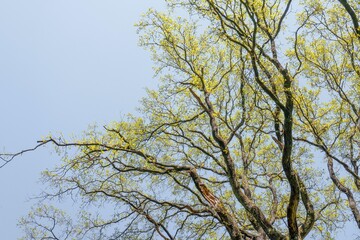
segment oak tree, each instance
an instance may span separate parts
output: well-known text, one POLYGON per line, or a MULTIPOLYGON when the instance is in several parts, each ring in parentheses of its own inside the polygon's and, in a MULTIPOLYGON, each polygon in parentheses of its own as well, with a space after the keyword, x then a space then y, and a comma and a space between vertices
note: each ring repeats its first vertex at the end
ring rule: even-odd
MULTIPOLYGON (((150 90, 142 101, 139 114, 129 116, 106 126, 101 130, 94 128, 81 137, 71 140, 50 136, 41 140, 36 147, 53 144, 62 156, 62 162, 54 170, 43 172, 43 180, 51 185, 51 191, 42 194, 43 199, 55 200, 59 197, 70 197, 78 200, 84 206, 75 222, 63 212, 51 206, 41 206, 22 219, 20 224, 25 230, 25 239, 158 239, 300 239, 310 238, 333 239, 337 230, 350 220, 360 226, 360 177, 359 172, 360 150, 360 54, 359 2, 354 0, 323 1, 263 0, 168 0, 168 12, 148 11, 138 24, 141 45, 151 52, 159 85, 158 90, 150 90)), ((2 155, 5 162, 18 155, 2 155)))

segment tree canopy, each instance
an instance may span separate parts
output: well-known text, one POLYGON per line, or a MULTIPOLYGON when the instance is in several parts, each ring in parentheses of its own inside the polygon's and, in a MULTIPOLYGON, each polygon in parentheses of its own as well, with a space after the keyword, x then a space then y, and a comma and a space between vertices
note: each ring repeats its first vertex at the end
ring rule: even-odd
MULTIPOLYGON (((168 12, 148 11, 139 22, 140 44, 151 52, 159 85, 158 90, 149 90, 147 95, 141 102, 139 113, 114 122, 101 129, 92 127, 81 137, 74 139, 50 136, 41 140, 36 147, 53 144, 62 156, 62 162, 55 169, 43 172, 43 180, 52 187, 41 196, 45 202, 55 202, 56 198, 69 197, 80 202, 83 208, 75 217, 52 206, 40 205, 19 222, 25 233, 24 239, 147 239, 312 239, 333 239, 337 231, 350 220, 360 227, 360 177, 359 172, 360 150, 360 30, 358 18, 360 10, 359 1, 351 0, 326 1, 234 0, 168 0, 168 12)), ((19 154, 3 154, 1 159, 6 164, 19 154)))

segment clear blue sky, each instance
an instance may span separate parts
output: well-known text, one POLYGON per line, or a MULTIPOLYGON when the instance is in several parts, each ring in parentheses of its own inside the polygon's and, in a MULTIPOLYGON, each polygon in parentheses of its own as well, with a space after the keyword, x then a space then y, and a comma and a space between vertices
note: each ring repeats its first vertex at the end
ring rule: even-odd
MULTIPOLYGON (((61 133, 65 135, 80 134, 89 124, 96 123, 100 125, 119 119, 122 114, 133 112, 139 100, 145 93, 145 87, 155 87, 156 83, 152 78, 152 65, 147 52, 137 46, 136 29, 133 25, 149 7, 159 8, 163 6, 163 1, 137 0, 133 1, 103 0, 0 0, 0 101, 1 107, 0 130, 0 150, 16 151, 33 146, 41 137, 51 133, 61 133)), ((28 199, 40 192, 42 185, 38 183, 41 171, 51 167, 59 160, 56 154, 52 154, 50 147, 25 155, 0 170, 0 239, 9 240, 15 239, 21 235, 16 225, 19 218, 27 213, 34 202, 28 199)), ((339 239, 354 239, 355 228, 351 227, 341 233, 339 239)))
MULTIPOLYGON (((119 119, 122 113, 133 112, 139 100, 145 93, 145 88, 157 85, 152 78, 152 67, 148 53, 137 46, 138 39, 134 24, 149 7, 159 8, 162 1, 138 0, 134 1, 102 0, 0 0, 0 101, 1 107, 0 130, 0 150, 17 151, 34 145, 41 137, 50 133, 79 134, 91 124, 96 122, 100 125, 119 119)), ((25 155, 0 170, 0 239, 9 240, 15 239, 21 235, 16 226, 18 219, 29 211, 32 202, 27 200, 38 193, 42 186, 38 181, 41 171, 54 165, 58 158, 56 154, 51 154, 50 147, 39 151, 25 155)))

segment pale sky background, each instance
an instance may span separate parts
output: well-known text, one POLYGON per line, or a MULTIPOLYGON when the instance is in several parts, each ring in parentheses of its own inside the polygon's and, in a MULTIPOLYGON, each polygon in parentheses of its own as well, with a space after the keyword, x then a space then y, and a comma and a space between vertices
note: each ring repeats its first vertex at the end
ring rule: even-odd
MULTIPOLYGON (((100 126, 120 118, 122 114, 133 112, 139 104, 138 100, 145 95, 145 87, 154 88, 157 83, 152 78, 152 65, 148 53, 137 46, 138 38, 134 24, 149 7, 158 8, 163 7, 163 1, 157 0, 39 0, 0 0, 0 101, 1 107, 0 130, 0 151, 18 151, 35 145, 37 140, 50 133, 62 133, 66 136, 80 134, 90 124, 96 123, 100 126)), ((56 154, 51 154, 51 148, 45 148, 35 152, 26 154, 0 170, 0 239, 11 240, 22 235, 16 225, 20 217, 26 215, 34 201, 27 201, 41 191, 42 185, 38 183, 41 171, 52 167, 59 159, 56 154)), ((354 231, 351 227, 339 235, 339 239, 355 239, 354 231)))

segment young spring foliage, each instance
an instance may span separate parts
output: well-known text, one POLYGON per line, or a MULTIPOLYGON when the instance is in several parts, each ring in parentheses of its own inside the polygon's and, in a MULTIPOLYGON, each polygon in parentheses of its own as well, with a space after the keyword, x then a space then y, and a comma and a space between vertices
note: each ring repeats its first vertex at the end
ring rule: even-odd
POLYGON ((354 0, 325 1, 235 0, 168 0, 169 12, 163 13, 150 9, 138 24, 141 37, 140 44, 152 53, 156 76, 160 83, 159 88, 148 93, 141 103, 140 117, 130 116, 124 120, 111 123, 101 131, 94 129, 88 131, 83 138, 70 141, 49 137, 39 144, 54 144, 64 155, 62 163, 55 169, 43 173, 44 181, 51 184, 51 191, 44 194, 44 198, 51 200, 69 195, 91 209, 80 213, 75 225, 63 212, 51 207, 38 208, 19 223, 26 230, 24 239, 63 238, 66 231, 68 239, 297 239, 332 239, 345 222, 353 220, 360 228, 360 177, 359 173, 360 149, 360 84, 359 51, 360 31, 358 23, 359 3, 354 0), (96 211, 97 207, 107 209, 106 213, 96 211), (57 237, 57 228, 66 229, 57 237))

